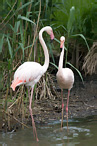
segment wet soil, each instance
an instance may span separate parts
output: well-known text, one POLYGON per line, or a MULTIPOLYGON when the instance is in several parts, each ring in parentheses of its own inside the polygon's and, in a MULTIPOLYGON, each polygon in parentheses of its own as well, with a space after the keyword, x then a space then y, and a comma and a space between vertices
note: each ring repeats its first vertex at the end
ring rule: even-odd
MULTIPOLYGON (((85 77, 84 82, 84 86, 82 83, 79 77, 75 77, 75 82, 70 94, 69 106, 68 117, 71 118, 83 118, 94 115, 97 115, 97 75, 92 75, 94 76, 85 77)), ((61 105, 62 105, 61 91, 55 79, 54 82, 54 86, 57 96, 54 96, 54 98, 49 98, 51 99, 45 98, 40 99, 42 100, 36 100, 34 101, 33 112, 34 119, 36 124, 45 124, 49 122, 55 120, 59 120, 60 122, 61 117, 61 113, 62 109, 61 105)), ((25 118, 23 121, 27 126, 31 125, 31 118, 29 112, 29 106, 28 108, 29 102, 27 105, 26 111, 25 118)), ((64 99, 64 120, 66 120, 66 106, 68 90, 64 90, 64 95, 63 93, 64 99)), ((11 130, 16 128, 21 127, 21 124, 17 121, 12 118, 13 120, 11 124, 11 130)), ((0 125, 0 131, 2 131, 2 125, 4 125, 3 128, 6 129, 5 126, 7 127, 5 123, 5 121, 3 121, 0 125)), ((21 117, 22 116, 18 117, 19 121, 21 121, 21 117)), ((7 124, 7 121, 6 122, 7 124)))
MULTIPOLYGON (((84 85, 82 83, 79 78, 80 77, 76 77, 74 85, 72 89, 71 90, 70 98, 69 103, 69 115, 68 113, 69 118, 83 118, 94 115, 97 115, 97 75, 95 75, 90 77, 85 78, 84 85)), ((61 91, 57 85, 57 83, 56 82, 55 86, 58 97, 54 99, 48 99, 36 100, 34 104, 33 111, 34 118, 37 124, 38 123, 47 123, 48 121, 55 120, 60 120, 61 118, 61 107, 62 103, 61 98, 61 91)), ((68 91, 66 90, 64 90, 64 119, 66 119, 66 109, 67 95, 68 91)))

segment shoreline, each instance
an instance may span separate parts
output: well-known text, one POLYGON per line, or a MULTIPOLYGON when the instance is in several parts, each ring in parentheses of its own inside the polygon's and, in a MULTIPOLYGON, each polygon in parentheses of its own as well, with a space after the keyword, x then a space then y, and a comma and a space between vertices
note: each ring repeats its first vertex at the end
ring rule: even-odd
MULTIPOLYGON (((76 81, 73 88, 71 90, 69 104, 68 119, 79 118, 85 118, 89 116, 92 116, 97 115, 97 82, 94 78, 94 80, 88 80, 88 79, 84 82, 84 86, 81 84, 83 83, 76 79, 76 81)), ((61 109, 62 111, 61 104, 61 91, 57 85, 58 84, 55 84, 55 88, 58 96, 54 98, 49 99, 42 98, 44 99, 38 100, 38 99, 34 101, 33 110, 33 116, 36 124, 45 124, 51 121, 56 121, 56 120, 60 121, 61 119, 61 109)), ((24 123, 28 126, 32 124, 31 118, 29 113, 28 102, 26 109, 25 117, 23 123, 24 123)), ((21 127, 21 124, 14 120, 12 116, 11 119, 10 117, 12 123, 10 130, 15 129, 17 129, 21 127)), ((64 100, 64 120, 66 120, 66 114, 65 116, 66 111, 65 106, 66 108, 67 96, 67 90, 64 90, 63 98, 64 100)), ((0 124, 0 131, 7 131, 4 129, 8 128, 6 120, 2 119, 2 121, 0 124)), ((21 115, 18 115, 18 118, 21 122, 21 115)), ((14 105, 14 110, 15 110, 16 107, 14 105)), ((14 111, 11 114, 13 116, 14 111)), ((8 118, 7 115, 6 118, 8 118)), ((4 114, 3 117, 4 119, 4 114)))

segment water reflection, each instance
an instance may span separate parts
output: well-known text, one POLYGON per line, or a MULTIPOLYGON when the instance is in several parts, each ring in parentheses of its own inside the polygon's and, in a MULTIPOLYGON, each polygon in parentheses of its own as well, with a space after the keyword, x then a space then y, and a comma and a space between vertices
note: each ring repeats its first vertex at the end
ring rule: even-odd
MULTIPOLYGON (((37 143, 34 138, 33 136, 33 132, 32 128, 30 129, 26 129, 15 132, 4 133, 0 133, 0 145, 3 146, 40 146, 96 146, 97 144, 97 117, 92 117, 88 119, 80 119, 74 120, 74 119, 69 121, 69 132, 67 132, 67 128, 68 127, 64 126, 62 131, 60 127, 60 123, 59 121, 51 122, 47 125, 41 125, 43 126, 37 125, 37 131, 39 139, 39 142, 37 143)), ((66 125, 66 122, 65 123, 66 125)))

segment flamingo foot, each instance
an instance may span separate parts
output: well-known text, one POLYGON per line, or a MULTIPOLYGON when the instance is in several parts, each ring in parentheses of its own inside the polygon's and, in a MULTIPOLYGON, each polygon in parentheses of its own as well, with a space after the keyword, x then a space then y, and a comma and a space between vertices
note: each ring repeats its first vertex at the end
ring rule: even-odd
POLYGON ((35 123, 33 119, 32 117, 32 123, 33 129, 34 139, 36 134, 36 140, 38 143, 39 140, 37 136, 36 127, 35 128, 35 123))
POLYGON ((32 121, 33 131, 34 139, 36 135, 36 140, 38 143, 39 140, 37 136, 37 134, 35 124, 34 119, 32 113, 32 109, 30 109, 30 113, 32 121))
POLYGON ((32 121, 33 131, 34 137, 34 139, 36 135, 36 141, 38 142, 39 141, 37 135, 37 133, 34 120, 32 112, 32 108, 31 107, 33 94, 33 87, 31 93, 31 98, 29 95, 29 109, 32 121))
POLYGON ((37 139, 36 137, 37 143, 39 141, 38 137, 37 139))

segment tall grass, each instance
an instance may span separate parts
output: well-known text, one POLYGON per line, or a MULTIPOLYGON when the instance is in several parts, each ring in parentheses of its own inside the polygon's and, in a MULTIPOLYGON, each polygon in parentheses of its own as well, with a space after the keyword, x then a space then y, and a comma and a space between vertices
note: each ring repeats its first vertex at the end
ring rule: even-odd
MULTIPOLYGON (((27 3, 25 0, 12 1, 14 2, 4 0, 3 2, 3 6, 0 11, 2 18, 0 30, 1 30, 0 37, 0 56, 2 56, 1 62, 6 62, 6 64, 10 64, 8 68, 9 69, 11 73, 23 62, 29 60, 27 56, 31 56, 30 60, 34 60, 35 53, 33 47, 34 43, 32 43, 37 41, 37 47, 40 48, 38 44, 38 36, 35 37, 34 42, 33 40, 35 32, 35 26, 37 26, 37 20, 39 13, 39 7, 40 1, 33 0, 29 0, 27 3), (30 52, 31 49, 32 51, 30 52), (32 49, 31 48, 32 45, 32 49)), ((90 21, 92 18, 91 25, 92 26, 91 29, 93 32, 92 31, 89 35, 91 34, 92 33, 92 37, 96 39, 96 22, 93 16, 94 12, 96 16, 96 11, 97 5, 95 1, 96 0, 77 0, 79 1, 73 0, 54 0, 50 1, 46 0, 45 1, 41 1, 41 13, 40 17, 39 24, 37 31, 42 27, 46 25, 50 25, 53 27, 57 42, 55 42, 55 47, 53 47, 53 49, 57 50, 58 52, 58 45, 56 45, 61 35, 64 35, 66 38, 66 46, 65 67, 68 61, 68 52, 70 52, 69 46, 71 39, 74 39, 83 44, 88 48, 87 50, 89 50, 89 46, 88 47, 87 39, 89 43, 89 39, 90 40, 88 35, 89 31, 87 33, 87 29, 90 21)), ((52 57, 53 62, 55 65, 55 62, 52 49, 52 47, 49 42, 48 45, 49 49, 50 47, 50 53, 52 57)), ((40 59, 40 54, 37 60, 40 61, 44 59, 40 59)), ((37 55, 41 49, 37 49, 37 55)), ((5 65, 4 67, 1 67, 4 69, 5 65)), ((11 75, 10 73, 10 77, 11 79, 11 75)), ((10 82, 7 83, 10 84, 10 82)))
MULTIPOLYGON (((40 3, 42 1, 38 0, 40 1, 29 0, 27 3, 25 0, 20 1, 22 0, 17 1, 17 0, 16 1, 11 3, 9 0, 9 2, 3 1, 4 2, 3 4, 4 6, 0 12, 1 13, 3 13, 4 10, 7 6, 9 9, 10 10, 6 9, 6 16, 4 15, 2 15, 1 27, 0 29, 2 30, 0 34, 0 56, 2 56, 1 63, 2 61, 2 77, 3 75, 3 69, 6 70, 7 70, 8 75, 7 73, 8 78, 6 78, 7 80, 8 86, 10 86, 10 82, 12 79, 13 73, 19 65, 25 61, 31 60, 35 60, 35 55, 36 53, 39 54, 39 52, 44 53, 40 50, 42 49, 38 49, 35 47, 35 43, 37 43, 37 47, 40 48, 40 43, 38 46, 38 37, 37 32, 44 26, 46 22, 42 19, 45 15, 45 20, 47 21, 48 17, 49 16, 44 14, 48 12, 48 1, 45 1, 46 5, 46 7, 45 9, 45 5, 40 3), (41 11, 44 12, 41 14, 42 16, 40 20, 40 15, 41 11), (5 61, 7 66, 5 69, 4 63, 5 61), (42 11, 41 9, 42 7, 42 11)), ((50 47, 50 51, 53 57, 51 44, 49 42, 48 45, 50 47)), ((38 61, 45 61, 42 59, 40 59, 40 55, 37 56, 39 56, 37 60, 38 61)), ((45 25, 51 25, 49 24, 51 23, 47 24, 45 25)))
POLYGON ((79 1, 73 0, 68 0, 62 1, 64 0, 59 0, 55 2, 55 0, 53 0, 53 12, 51 15, 52 23, 55 29, 58 33, 57 37, 60 38, 60 34, 65 36, 67 41, 66 42, 66 46, 65 61, 65 67, 67 63, 69 65, 70 65, 77 71, 80 76, 83 82, 82 76, 78 69, 74 67, 75 66, 70 63, 68 63, 68 52, 72 54, 71 50, 69 48, 70 43, 71 45, 71 40, 76 40, 73 42, 76 42, 77 44, 74 44, 74 46, 76 45, 77 47, 78 42, 80 44, 84 46, 85 49, 86 47, 86 52, 89 51, 90 47, 89 47, 88 43, 95 41, 93 40, 94 36, 96 36, 97 33, 93 31, 94 29, 93 25, 93 23, 96 29, 95 22, 95 20, 93 20, 94 14, 96 14, 95 10, 94 12, 93 10, 97 8, 97 2, 96 4, 95 0, 85 0, 87 1, 81 0, 77 0, 79 1), (86 22, 90 21, 89 22, 89 23, 86 22), (87 31, 88 29, 88 33, 87 31), (89 32, 90 30, 90 34, 89 32), (92 30, 93 32, 92 34, 92 30), (90 35, 91 33, 91 37, 90 35))
MULTIPOLYGON (((50 55, 52 58, 53 65, 58 69, 57 65, 55 63, 52 48, 56 50, 59 54, 58 47, 59 49, 59 39, 62 34, 66 37, 65 58, 65 66, 68 65, 75 69, 79 75, 83 83, 83 79, 82 76, 80 72, 75 66, 68 62, 68 52, 72 53, 72 52, 69 47, 70 43, 71 43, 71 39, 76 40, 79 44, 83 44, 89 51, 89 46, 87 42, 87 40, 92 42, 93 40, 97 38, 97 31, 96 22, 97 24, 95 17, 97 14, 97 3, 93 0, 55 0, 49 1, 47 0, 43 1, 37 0, 27 0, 29 1, 23 0, 17 0, 13 1, 3 0, 2 3, 2 8, 0 4, 0 20, 1 18, 0 27, 0 69, 1 71, 0 76, 0 80, 2 81, 0 85, 0 90, 4 91, 5 97, 5 111, 7 108, 7 104, 8 96, 12 98, 12 90, 10 90, 10 86, 13 76, 13 74, 16 69, 19 65, 25 61, 30 60, 35 60, 36 52, 38 57, 36 61, 43 63, 44 59, 43 55, 43 52, 38 41, 38 33, 41 28, 47 25, 51 25, 54 31, 55 36, 56 36, 55 40, 54 45, 51 45, 47 39, 46 34, 44 34, 46 43, 49 49, 50 55)), ((22 102, 22 106, 19 108, 22 109, 22 116, 23 114, 22 120, 24 117, 24 109, 23 100, 25 99, 21 98, 26 95, 23 94, 23 87, 20 91, 21 87, 20 87, 16 94, 16 96, 20 97, 21 99, 18 105, 22 102), (21 94, 18 93, 20 92, 21 94)), ((44 87, 46 83, 46 89, 47 87, 47 83, 50 83, 46 81, 42 84, 40 85, 44 87)), ((15 105, 18 100, 17 99, 14 103, 15 105)), ((42 87, 40 91, 43 91, 42 87)), ((17 119, 13 116, 15 120, 17 119)), ((42 93, 41 95, 43 95, 43 92, 42 93)))

